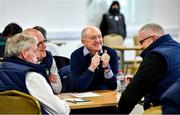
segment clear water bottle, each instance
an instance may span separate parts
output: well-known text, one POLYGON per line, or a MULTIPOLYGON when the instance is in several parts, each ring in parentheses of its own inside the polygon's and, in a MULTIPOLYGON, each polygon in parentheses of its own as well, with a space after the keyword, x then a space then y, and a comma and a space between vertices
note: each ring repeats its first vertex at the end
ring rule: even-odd
POLYGON ((116 77, 117 81, 117 90, 118 92, 122 92, 125 88, 125 77, 122 70, 118 70, 117 79, 116 77))

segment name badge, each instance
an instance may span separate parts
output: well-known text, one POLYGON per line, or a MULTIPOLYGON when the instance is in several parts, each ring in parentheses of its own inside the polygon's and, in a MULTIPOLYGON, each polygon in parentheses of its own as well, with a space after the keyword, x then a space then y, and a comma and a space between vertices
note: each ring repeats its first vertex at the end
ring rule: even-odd
POLYGON ((115 16, 115 20, 118 21, 119 20, 118 16, 115 16))

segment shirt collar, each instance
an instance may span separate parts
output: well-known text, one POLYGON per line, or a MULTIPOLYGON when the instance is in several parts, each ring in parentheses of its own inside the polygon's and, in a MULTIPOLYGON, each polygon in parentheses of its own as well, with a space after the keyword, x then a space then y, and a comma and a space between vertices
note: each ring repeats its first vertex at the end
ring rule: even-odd
MULTIPOLYGON (((84 56, 85 56, 90 53, 88 49, 85 47, 84 46, 83 51, 84 56)), ((101 48, 100 53, 103 53, 103 50, 101 48)))

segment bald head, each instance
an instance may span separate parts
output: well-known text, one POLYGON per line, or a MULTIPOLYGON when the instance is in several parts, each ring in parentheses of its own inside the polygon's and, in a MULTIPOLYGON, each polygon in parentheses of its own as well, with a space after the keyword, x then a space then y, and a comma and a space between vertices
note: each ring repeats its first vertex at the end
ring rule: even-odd
POLYGON ((37 38, 39 42, 40 41, 43 39, 44 41, 44 38, 41 32, 37 30, 32 28, 29 28, 25 30, 22 32, 24 34, 33 36, 37 38))
POLYGON ((100 29, 95 26, 87 26, 82 30, 81 35, 81 39, 85 38, 87 35, 88 33, 89 35, 90 31, 95 31, 99 33, 100 34, 101 34, 100 30, 98 30, 100 29))
POLYGON ((159 25, 154 23, 151 23, 147 24, 142 27, 141 28, 139 31, 139 35, 138 39, 143 49, 145 49, 156 40, 165 34, 164 29, 159 25))
POLYGON ((38 60, 42 60, 45 56, 46 58, 46 48, 45 39, 41 32, 37 30, 32 28, 29 28, 27 29, 22 32, 23 34, 32 36, 37 38, 38 42, 38 47, 39 55, 38 60))
POLYGON ((148 24, 147 24, 142 27, 141 28, 139 31, 140 32, 149 32, 150 34, 150 32, 159 37, 165 34, 165 32, 163 28, 159 25, 154 23, 150 23, 148 24))
POLYGON ((102 39, 102 35, 100 31, 97 27, 93 26, 87 26, 82 30, 81 35, 81 41, 85 48, 86 47, 92 55, 93 55, 97 54, 95 53, 101 50, 103 44, 102 39))

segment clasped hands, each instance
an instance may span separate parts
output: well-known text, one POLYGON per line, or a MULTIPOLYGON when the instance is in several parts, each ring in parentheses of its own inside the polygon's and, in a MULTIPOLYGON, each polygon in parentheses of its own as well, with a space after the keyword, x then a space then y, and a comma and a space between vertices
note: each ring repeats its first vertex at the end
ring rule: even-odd
POLYGON ((107 53, 107 50, 106 49, 102 55, 101 57, 98 53, 97 51, 96 54, 92 57, 90 67, 89 67, 93 72, 95 70, 100 63, 101 60, 102 62, 102 67, 105 68, 107 67, 109 63, 110 57, 107 53))
POLYGON ((53 74, 52 73, 49 77, 49 81, 52 83, 56 83, 57 81, 57 76, 53 74))

